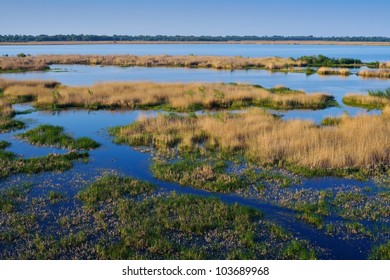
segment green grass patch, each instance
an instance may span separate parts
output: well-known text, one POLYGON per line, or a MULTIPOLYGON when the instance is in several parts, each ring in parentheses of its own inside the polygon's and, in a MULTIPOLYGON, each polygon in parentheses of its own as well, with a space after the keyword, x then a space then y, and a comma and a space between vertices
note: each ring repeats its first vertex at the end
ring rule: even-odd
POLYGON ((226 174, 224 171, 224 163, 218 162, 207 162, 190 160, 186 159, 187 160, 180 160, 174 163, 158 162, 154 162, 151 167, 153 174, 158 178, 164 180, 178 183, 181 185, 186 185, 210 191, 228 193, 246 187, 245 180, 241 180, 239 176, 232 174, 226 174))
POLYGON ((86 205, 91 207, 99 205, 99 203, 111 201, 115 200, 123 196, 129 196, 134 197, 143 194, 151 194, 155 190, 154 186, 148 183, 130 178, 122 177, 115 175, 106 175, 91 184, 84 190, 83 190, 78 193, 78 198, 83 201, 86 205))
POLYGON ((325 117, 323 120, 322 118, 321 125, 326 126, 336 126, 340 124, 341 124, 342 120, 340 117, 325 117))
POLYGON ((390 260, 390 241, 388 241, 388 242, 379 246, 374 247, 371 252, 369 257, 371 258, 369 259, 380 260, 390 260))
POLYGON ((72 161, 80 159, 84 159, 88 158, 88 153, 82 153, 72 152, 63 155, 51 154, 47 156, 27 159, 21 159, 15 158, 14 154, 4 156, 0 151, 0 178, 4 178, 9 176, 13 174, 17 174, 22 173, 32 174, 50 171, 64 171, 69 169, 73 167, 72 161))
POLYGON ((34 145, 47 146, 51 146, 79 150, 89 150, 94 149, 100 146, 100 144, 89 138, 85 137, 74 139, 64 132, 64 130, 62 127, 49 125, 41 125, 24 133, 18 135, 18 137, 29 142, 34 145))
POLYGON ((7 148, 12 144, 6 141, 0 141, 0 150, 3 150, 7 148))
POLYGON ((25 128, 25 123, 22 122, 22 121, 11 119, 13 118, 7 117, 0 117, 0 133, 5 133, 10 131, 19 130, 25 128))

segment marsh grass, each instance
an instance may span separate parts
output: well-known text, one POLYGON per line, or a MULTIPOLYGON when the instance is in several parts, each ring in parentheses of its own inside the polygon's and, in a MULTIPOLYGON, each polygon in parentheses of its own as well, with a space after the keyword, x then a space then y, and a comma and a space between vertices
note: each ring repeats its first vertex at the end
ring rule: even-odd
POLYGON ((379 260, 390 260, 390 241, 388 241, 388 242, 378 246, 374 247, 373 248, 370 255, 370 259, 379 260))
POLYGON ((102 203, 107 202, 111 202, 125 196, 134 197, 143 194, 151 194, 155 190, 155 186, 148 183, 130 178, 122 177, 115 175, 105 175, 97 180, 91 184, 84 190, 80 191, 77 196, 81 200, 89 207, 95 207, 102 203))
POLYGON ((386 106, 390 106, 390 98, 388 97, 383 96, 379 95, 372 95, 350 94, 345 95, 342 100, 344 104, 349 105, 347 106, 359 107, 369 109, 382 109, 386 107, 386 106))
POLYGON ((350 70, 347 68, 336 68, 324 67, 320 67, 317 72, 320 75, 336 75, 347 76, 351 74, 350 70))
POLYGON ((175 115, 141 119, 133 124, 113 130, 117 142, 133 145, 151 146, 163 153, 177 148, 178 152, 183 151, 225 151, 232 154, 237 153, 242 153, 250 160, 261 165, 283 166, 297 173, 314 176, 359 176, 365 177, 370 174, 382 173, 389 168, 390 159, 389 138, 390 133, 389 118, 389 110, 385 109, 380 116, 361 115, 353 118, 345 117, 339 125, 332 127, 318 126, 309 121, 295 120, 285 121, 259 109, 252 109, 242 114, 221 113, 214 115, 194 117, 186 117, 175 115))
POLYGON ((14 102, 29 101, 34 101, 35 105, 41 108, 59 108, 78 107, 94 109, 108 108, 113 109, 121 108, 134 109, 160 109, 182 111, 191 111, 217 109, 236 109, 256 106, 277 109, 321 109, 337 105, 333 96, 320 93, 307 94, 303 92, 283 88, 267 90, 259 86, 240 84, 202 84, 198 83, 182 84, 173 84, 166 83, 160 84, 148 82, 120 82, 96 84, 90 87, 70 87, 57 85, 54 89, 44 86, 15 85, 10 82, 11 86, 4 88, 4 97, 14 102))
POLYGON ((97 142, 89 138, 84 137, 76 139, 74 139, 64 132, 64 130, 62 127, 49 125, 41 125, 33 129, 18 135, 18 138, 25 140, 34 145, 47 146, 51 146, 63 148, 67 148, 77 150, 91 150, 96 148, 100 146, 97 142))
POLYGON ((297 66, 301 66, 301 61, 287 58, 274 57, 254 58, 247 58, 239 56, 234 57, 214 56, 197 56, 193 55, 185 56, 153 55, 146 56, 124 55, 107 55, 103 56, 93 55, 38 55, 40 56, 18 57, 0 57, 0 71, 26 71, 47 70, 51 64, 71 64, 94 65, 114 66, 127 67, 133 66, 154 67, 178 67, 199 68, 230 69, 242 69, 259 68, 273 70, 297 66))
POLYGON ((12 153, 8 152, 0 151, 0 178, 4 178, 9 176, 13 174, 25 173, 30 174, 38 173, 50 171, 64 171, 69 169, 73 166, 71 161, 88 158, 88 153, 82 153, 72 152, 63 155, 51 154, 47 156, 27 159, 22 159, 18 158, 12 153))
POLYGON ((224 163, 211 161, 207 162, 198 160, 181 160, 173 163, 165 162, 154 162, 151 167, 154 176, 163 180, 176 182, 182 185, 190 185, 202 189, 210 191, 228 193, 239 189, 243 189, 247 187, 245 179, 233 174, 228 174, 225 170, 224 163))
POLYGON ((377 70, 362 70, 357 73, 358 76, 365 78, 384 78, 382 79, 390 78, 390 70, 386 69, 381 69, 377 70))
POLYGON ((7 148, 12 144, 6 141, 1 140, 0 143, 0 150, 3 150, 7 148))

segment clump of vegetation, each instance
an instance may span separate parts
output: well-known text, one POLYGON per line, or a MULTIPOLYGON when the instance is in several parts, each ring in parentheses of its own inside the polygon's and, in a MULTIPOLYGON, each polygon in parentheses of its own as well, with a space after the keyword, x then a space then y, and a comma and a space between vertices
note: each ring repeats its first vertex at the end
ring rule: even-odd
POLYGON ((342 58, 338 59, 334 58, 330 58, 326 56, 322 55, 317 55, 319 56, 303 56, 299 58, 299 60, 304 62, 307 66, 312 67, 359 67, 363 65, 362 61, 358 59, 348 58, 342 58))
POLYGON ((378 95, 367 95, 353 94, 349 94, 345 96, 344 96, 342 100, 345 105, 364 108, 371 109, 382 109, 386 107, 386 106, 390 106, 390 98, 384 96, 378 95))
POLYGON ((50 202, 50 203, 54 204, 59 202, 60 201, 65 199, 66 195, 64 193, 51 190, 48 194, 47 197, 50 202))
POLYGON ((324 67, 320 67, 317 72, 320 75, 338 75, 347 76, 351 74, 350 70, 347 68, 336 68, 324 67))
POLYGON ((97 109, 103 108, 158 109, 181 111, 192 111, 208 109, 235 109, 255 106, 286 110, 293 109, 320 109, 335 106, 336 104, 333 96, 320 93, 309 94, 284 88, 268 90, 258 86, 242 84, 201 84, 197 83, 187 84, 159 84, 148 82, 122 82, 98 84, 91 87, 77 87, 57 86, 53 89, 43 85, 36 86, 20 85, 13 85, 10 81, 12 85, 5 88, 4 95, 10 100, 25 101, 34 101, 36 106, 43 108, 57 108, 77 107, 97 109))
POLYGON ((390 240, 389 242, 373 248, 370 255, 370 259, 381 260, 390 260, 390 240))
POLYGON ((16 158, 16 157, 13 153, 9 152, 0 151, 0 178, 4 178, 13 174, 26 173, 30 174, 51 171, 64 171, 70 169, 72 166, 72 161, 80 159, 84 159, 88 157, 88 153, 83 153, 71 152, 67 154, 62 155, 54 154, 49 154, 48 156, 35 158, 25 159, 16 158))
POLYGON ((19 130, 25 128, 25 123, 21 121, 12 119, 11 118, 1 117, 0 118, 0 133, 5 133, 14 130, 19 130))
POLYGON ((50 64, 72 64, 95 65, 101 65, 127 67, 132 66, 161 67, 178 67, 201 68, 228 69, 246 69, 255 68, 275 70, 276 69, 283 69, 287 67, 301 66, 301 61, 288 58, 273 57, 255 58, 250 58, 238 56, 234 57, 225 56, 196 56, 192 55, 184 56, 154 55, 143 56, 127 55, 107 55, 103 56, 99 55, 38 55, 40 56, 16 57, 0 57, 0 71, 31 71, 44 70, 48 69, 50 64))
POLYGON ((371 96, 382 97, 390 99, 390 87, 384 90, 370 90, 368 91, 368 95, 371 96))
POLYGON ((178 152, 183 151, 190 151, 195 152, 200 150, 213 151, 227 151, 232 154, 238 153, 243 154, 250 160, 262 165, 283 166, 296 172, 321 176, 327 175, 347 176, 382 173, 389 168, 389 143, 386 136, 390 134, 388 123, 389 117, 389 110, 384 110, 382 115, 378 116, 363 115, 352 118, 344 118, 340 124, 332 129, 322 126, 318 126, 309 121, 295 120, 285 121, 261 110, 253 109, 241 114, 233 114, 223 113, 215 115, 192 117, 185 117, 174 115, 142 119, 130 125, 112 130, 117 142, 127 143, 131 145, 152 146, 162 153, 178 148, 178 152))
POLYGON ((0 141, 0 150, 4 150, 5 149, 11 145, 12 144, 6 141, 2 141, 4 140, 0 141))
POLYGON ((169 181, 176 182, 182 185, 189 185, 210 191, 228 193, 240 189, 245 188, 244 180, 238 176, 233 174, 228 174, 224 171, 226 167, 224 163, 218 162, 214 163, 212 162, 208 162, 189 160, 183 160, 172 163, 158 162, 154 162, 151 168, 154 175, 158 178, 169 181))
POLYGON ((64 133, 64 129, 62 127, 49 125, 40 125, 40 126, 18 135, 18 137, 29 142, 34 145, 51 146, 73 149, 78 150, 89 150, 94 149, 100 146, 97 142, 89 138, 84 137, 75 139, 64 133))
POLYGON ((335 126, 340 125, 342 121, 342 117, 324 117, 326 118, 322 119, 321 124, 324 126, 335 126))
POLYGON ((362 70, 357 73, 358 76, 365 78, 384 78, 382 79, 390 78, 390 70, 386 69, 382 69, 378 70, 362 70))
POLYGON ((87 206, 93 207, 105 202, 110 202, 124 196, 129 196, 133 197, 138 196, 142 194, 151 194, 155 190, 155 186, 148 183, 130 178, 117 176, 118 175, 107 175, 100 178, 87 187, 86 189, 79 192, 77 197, 82 200, 87 206))

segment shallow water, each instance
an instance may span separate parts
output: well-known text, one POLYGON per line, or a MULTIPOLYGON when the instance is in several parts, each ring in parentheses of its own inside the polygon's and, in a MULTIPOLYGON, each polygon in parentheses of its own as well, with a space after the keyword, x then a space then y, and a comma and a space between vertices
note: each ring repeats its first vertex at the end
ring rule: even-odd
MULTIPOLYGON (((22 181, 33 182, 41 186, 40 188, 45 189, 54 187, 65 191, 71 195, 75 195, 86 183, 108 171, 114 171, 124 175, 148 181, 155 184, 164 192, 174 191, 178 193, 217 197, 228 203, 239 203, 243 205, 250 206, 263 211, 269 220, 276 222, 290 230, 300 237, 308 240, 317 245, 329 250, 327 257, 340 259, 365 258, 364 252, 370 247, 368 241, 347 241, 327 236, 322 232, 314 229, 301 222, 296 220, 293 211, 262 202, 256 199, 239 196, 235 194, 217 194, 195 189, 191 187, 183 187, 176 184, 162 181, 154 178, 150 170, 152 159, 150 153, 143 153, 126 145, 117 145, 112 142, 112 138, 107 134, 107 128, 115 126, 128 124, 137 120, 140 115, 147 116, 155 116, 157 112, 143 111, 126 111, 122 112, 102 110, 101 111, 69 110, 58 112, 36 112, 26 115, 18 115, 16 118, 27 122, 30 129, 40 124, 60 125, 64 127, 66 132, 70 133, 75 137, 88 136, 101 143, 101 147, 90 152, 90 158, 89 163, 77 162, 72 170, 61 173, 47 173, 32 175, 14 175, 5 180, 1 180, 1 185, 5 187, 22 181)), ((329 177, 330 178, 318 178, 304 179, 301 184, 290 187, 294 190, 306 189, 339 188, 345 186, 375 186, 375 182, 369 181, 364 183, 355 180, 329 177)), ((33 146, 19 140, 14 136, 22 131, 0 134, 0 140, 5 140, 12 143, 8 150, 25 157, 42 156, 52 152, 61 153, 66 151, 59 149, 33 146)), ((27 105, 18 105, 15 110, 29 109, 27 105)))
POLYGON ((365 62, 376 61, 390 61, 390 46, 352 46, 330 45, 267 45, 245 44, 98 44, 96 45, 20 45, 10 46, 0 45, 0 55, 14 55, 21 53, 34 55, 43 54, 95 54, 99 55, 118 54, 151 55, 159 55, 163 54, 172 55, 207 55, 230 56, 259 57, 268 57, 273 56, 297 58, 303 56, 317 55, 322 54, 330 57, 341 58, 352 58, 359 59, 365 62))
POLYGON ((126 67, 126 68, 107 66, 103 67, 97 66, 71 65, 52 65, 54 71, 40 72, 12 73, 0 74, 0 78, 14 79, 19 80, 33 79, 46 80, 55 80, 67 85, 75 86, 90 85, 100 82, 119 81, 142 81, 165 82, 221 82, 228 83, 232 82, 253 84, 257 84, 269 88, 279 85, 283 85, 289 88, 303 90, 308 93, 313 93, 318 92, 331 94, 335 97, 341 108, 330 108, 323 110, 311 111, 313 110, 294 110, 280 113, 287 119, 294 118, 309 119, 319 123, 324 117, 333 116, 339 116, 346 112, 353 116, 362 113, 377 114, 381 111, 373 110, 369 111, 344 105, 341 99, 348 93, 365 93, 370 89, 385 89, 390 86, 390 80, 378 79, 364 79, 354 75, 346 77, 336 76, 321 76, 316 74, 308 76, 300 73, 275 73, 263 70, 239 70, 231 71, 225 70, 203 69, 170 68, 158 67, 149 68, 147 67, 126 67))

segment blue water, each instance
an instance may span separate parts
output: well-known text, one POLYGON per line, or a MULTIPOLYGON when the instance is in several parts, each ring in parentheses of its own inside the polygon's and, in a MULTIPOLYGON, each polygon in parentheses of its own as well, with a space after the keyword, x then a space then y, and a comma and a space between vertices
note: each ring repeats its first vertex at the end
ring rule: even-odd
MULTIPOLYGON (((28 130, 40 124, 62 125, 66 132, 76 137, 88 136, 92 138, 102 145, 97 149, 89 152, 90 156, 89 162, 85 163, 79 162, 69 171, 58 173, 53 172, 29 175, 15 175, 1 181, 2 188, 20 182, 33 182, 38 186, 37 190, 54 188, 59 189, 73 196, 90 181, 108 171, 113 171, 126 176, 142 179, 157 185, 162 192, 170 192, 174 191, 181 194, 192 194, 202 196, 215 196, 227 203, 238 203, 261 210, 265 215, 267 219, 276 222, 294 233, 298 237, 308 240, 314 244, 330 250, 325 258, 349 259, 364 258, 368 245, 367 241, 361 240, 347 241, 328 236, 322 231, 318 231, 300 221, 296 220, 294 211, 273 205, 254 198, 243 197, 236 194, 224 194, 212 193, 186 186, 185 187, 156 179, 150 171, 150 165, 153 159, 149 153, 143 153, 126 145, 115 145, 107 132, 108 127, 130 124, 141 116, 154 117, 157 112, 145 111, 107 111, 68 110, 54 113, 42 112, 34 112, 28 115, 19 115, 15 118, 28 122, 28 130)), ((22 131, 0 134, 0 140, 5 140, 13 143, 7 150, 14 152, 23 157, 43 156, 53 152, 62 154, 66 150, 33 146, 14 137, 22 131)), ((359 186, 364 183, 355 180, 329 177, 330 178, 320 178, 304 179, 300 185, 291 188, 317 189, 321 186, 328 188, 339 188, 351 186, 359 186)), ((28 105, 19 105, 14 108, 20 110, 28 109, 28 105)), ((366 182, 364 186, 372 186, 374 182, 366 182)))
POLYGON ((22 52, 26 54, 36 55, 41 54, 97 54, 101 55, 116 54, 155 55, 167 54, 168 55, 208 55, 231 56, 258 57, 268 57, 272 56, 287 57, 292 57, 296 58, 308 55, 317 55, 322 54, 330 57, 341 58, 343 57, 359 59, 366 62, 373 61, 390 61, 390 46, 351 46, 329 45, 268 45, 246 44, 99 44, 95 45, 30 45, 0 46, 0 55, 15 55, 22 52))
MULTIPOLYGON (((348 93, 366 93, 370 89, 385 89, 390 87, 390 80, 382 79, 366 79, 353 75, 347 77, 335 76, 321 76, 316 74, 308 76, 300 73, 275 73, 264 70, 237 70, 233 71, 225 70, 203 69, 172 68, 156 67, 128 67, 124 68, 109 66, 57 65, 50 66, 55 71, 37 72, 15 73, 0 74, 0 78, 14 79, 27 80, 25 79, 55 80, 67 85, 77 86, 90 85, 100 82, 119 81, 142 81, 165 82, 233 82, 253 84, 258 84, 263 86, 269 88, 279 85, 283 85, 295 89, 303 90, 308 93, 326 93, 335 96, 336 100, 340 105, 340 108, 330 108, 323 110, 312 111, 310 110, 295 110, 281 113, 287 118, 294 118, 309 119, 319 123, 324 117, 333 116, 339 116, 346 112, 353 116, 362 113, 367 113, 366 109, 361 109, 347 106, 342 103, 342 98, 348 93)), ((381 111, 373 110, 368 112, 370 114, 377 114, 381 111)))

